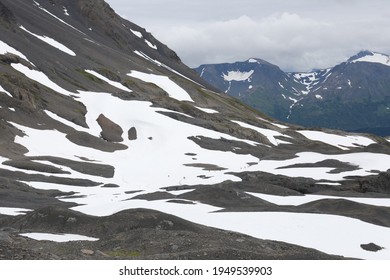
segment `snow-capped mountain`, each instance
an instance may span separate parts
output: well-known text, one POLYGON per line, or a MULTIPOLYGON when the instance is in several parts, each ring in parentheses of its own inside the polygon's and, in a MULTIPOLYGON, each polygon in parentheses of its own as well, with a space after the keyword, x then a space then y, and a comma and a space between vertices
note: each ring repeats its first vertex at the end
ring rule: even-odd
MULTIPOLYGON (((390 142, 384 138, 329 130, 310 130, 273 120, 221 92, 216 91, 183 64, 174 52, 140 27, 119 17, 104 1, 86 0, 67 1, 63 0, 1 0, 0 5, 0 131, 0 250, 2 258, 145 258, 294 259, 325 259, 347 257, 387 260, 390 256, 389 191, 390 142)), ((248 88, 252 82, 270 77, 281 78, 274 86, 281 89, 294 86, 296 93, 285 93, 286 100, 307 89, 307 85, 294 81, 294 77, 263 61, 251 59, 249 68, 224 72, 223 80, 233 88, 239 80, 248 88), (255 75, 258 68, 272 69, 260 75, 255 75)))
POLYGON ((278 119, 287 120, 291 105, 295 103, 299 99, 299 95, 306 90, 306 86, 298 82, 288 74, 283 72, 280 68, 263 60, 252 58, 246 61, 242 62, 208 65, 202 65, 195 69, 205 81, 218 88, 227 94, 237 98, 256 109, 278 119))
POLYGON ((256 80, 234 81, 234 85, 230 85, 223 76, 232 71, 238 71, 252 66, 249 61, 241 63, 210 65, 202 65, 196 70, 205 80, 231 95, 239 98, 244 102, 279 120, 311 127, 322 127, 352 131, 370 132, 380 135, 390 135, 390 129, 389 125, 390 119, 390 59, 388 55, 367 51, 362 51, 345 62, 331 68, 304 73, 285 73, 274 65, 272 71, 266 68, 253 70, 252 77, 261 76, 266 78, 262 80, 256 80), (272 72, 276 70, 279 75, 269 75, 268 71, 272 72))

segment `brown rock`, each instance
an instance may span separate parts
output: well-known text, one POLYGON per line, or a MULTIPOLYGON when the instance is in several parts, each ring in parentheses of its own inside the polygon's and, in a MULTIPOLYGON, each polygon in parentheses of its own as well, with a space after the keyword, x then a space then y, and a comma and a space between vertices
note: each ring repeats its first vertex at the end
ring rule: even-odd
POLYGON ((131 140, 136 140, 137 138, 137 132, 135 127, 131 127, 128 132, 128 139, 131 140))
POLYGON ((101 133, 101 137, 105 140, 111 142, 122 142, 123 140, 122 136, 123 132, 122 128, 120 126, 109 119, 102 114, 101 113, 97 119, 97 121, 100 126, 102 130, 101 133))
POLYGON ((93 250, 85 249, 81 249, 81 252, 86 255, 93 255, 94 253, 94 251, 93 250))

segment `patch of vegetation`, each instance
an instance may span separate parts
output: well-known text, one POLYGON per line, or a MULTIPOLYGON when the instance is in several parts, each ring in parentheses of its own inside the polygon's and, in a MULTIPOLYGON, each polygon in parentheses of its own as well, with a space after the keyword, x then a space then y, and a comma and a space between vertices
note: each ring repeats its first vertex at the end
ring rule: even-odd
POLYGON ((115 251, 106 252, 110 257, 121 258, 136 258, 141 256, 141 253, 138 251, 130 251, 122 250, 119 250, 115 251))

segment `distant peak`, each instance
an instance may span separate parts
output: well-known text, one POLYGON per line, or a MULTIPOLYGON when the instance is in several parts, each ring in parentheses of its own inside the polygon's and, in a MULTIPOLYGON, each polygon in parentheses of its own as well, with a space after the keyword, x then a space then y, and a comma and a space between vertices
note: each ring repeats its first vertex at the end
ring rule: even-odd
POLYGON ((354 62, 354 61, 367 56, 373 56, 374 54, 374 52, 367 50, 363 50, 361 51, 357 54, 353 56, 348 59, 348 62, 354 62))
POLYGON ((390 56, 385 54, 365 50, 360 52, 356 55, 351 57, 348 61, 350 63, 362 62, 377 63, 382 64, 388 66, 390 66, 390 56))

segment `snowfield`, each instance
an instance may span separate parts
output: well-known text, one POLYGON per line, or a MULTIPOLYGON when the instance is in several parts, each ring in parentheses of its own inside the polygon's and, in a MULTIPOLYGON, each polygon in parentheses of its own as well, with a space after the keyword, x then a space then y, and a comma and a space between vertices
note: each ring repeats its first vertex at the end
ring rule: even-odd
MULTIPOLYGON (((277 212, 215 212, 223 209, 200 203, 190 204, 169 203, 163 200, 145 202, 144 200, 132 200, 130 201, 121 201, 115 204, 115 209, 111 209, 112 213, 127 209, 145 208, 147 202, 147 208, 174 215, 193 222, 217 228, 239 232, 258 238, 281 241, 316 249, 331 254, 336 254, 350 257, 368 259, 390 259, 390 228, 373 225, 356 219, 333 215, 277 212), (359 245, 369 243, 372 242, 386 248, 376 253, 363 250, 359 245)), ((73 209, 89 214, 101 216, 110 215, 108 209, 104 207, 98 209, 89 205, 82 205, 73 209)))
MULTIPOLYGON (((139 195, 163 191, 174 194, 192 191, 188 190, 178 192, 161 190, 165 187, 180 186, 210 185, 228 181, 241 181, 232 173, 260 171, 292 177, 302 177, 328 181, 335 184, 349 176, 365 176, 388 170, 390 166, 390 155, 364 152, 342 153, 349 148, 369 145, 375 142, 366 137, 342 136, 310 131, 299 131, 305 137, 341 148, 340 154, 325 154, 310 152, 299 152, 292 159, 280 160, 263 160, 248 154, 239 154, 202 148, 189 138, 202 137, 240 141, 256 147, 261 144, 214 131, 176 120, 160 113, 167 109, 154 107, 152 103, 144 101, 123 100, 108 93, 83 91, 72 93, 62 88, 49 79, 44 73, 30 69, 20 64, 11 64, 13 68, 39 83, 61 94, 75 97, 87 107, 86 121, 89 128, 81 127, 46 110, 46 114, 53 119, 76 130, 100 137, 101 129, 96 120, 101 113, 123 129, 123 144, 127 148, 113 152, 106 152, 78 145, 67 139, 65 134, 59 131, 30 128, 13 122, 8 122, 24 133, 24 136, 15 136, 15 142, 29 149, 26 156, 52 156, 81 162, 85 159, 112 166, 115 170, 112 178, 83 174, 68 167, 45 161, 36 161, 48 164, 68 172, 56 177, 86 179, 97 183, 88 187, 31 181, 24 182, 37 189, 54 189, 66 192, 74 191, 75 195, 57 197, 61 200, 79 204, 71 209, 95 216, 107 216, 126 209, 146 208, 165 212, 199 224, 239 232, 260 238, 282 241, 317 249, 330 254, 337 254, 349 257, 371 259, 390 259, 390 228, 373 225, 359 220, 335 215, 262 212, 216 212, 223 209, 194 201, 190 204, 174 203, 164 200, 151 201, 132 199, 139 195), (330 159, 355 166, 356 170, 331 173, 335 168, 327 167, 314 167, 309 165, 330 159), (374 253, 363 250, 359 245, 373 242, 386 249, 374 253), (126 136, 128 130, 134 127, 137 131, 137 140, 129 140, 126 136), (104 184, 117 184, 118 188, 103 188, 104 184)), ((154 83, 178 101, 193 102, 190 95, 182 88, 167 77, 132 70, 128 75, 148 83, 154 83)), ((307 202, 330 197, 305 196, 301 197, 278 197, 250 193, 265 200, 281 205, 299 205, 307 202)), ((289 144, 278 137, 293 138, 275 130, 261 128, 239 121, 232 121, 245 128, 252 129, 265 136, 272 145, 289 144)), ((93 238, 68 235, 53 235, 33 233, 23 235, 30 238, 66 242, 72 240, 93 240, 93 238)), ((362 203, 390 207, 389 199, 343 198, 362 203)), ((131 91, 122 85, 106 78, 93 70, 85 70, 120 90, 131 91)), ((0 213, 18 214, 21 210, 0 208, 0 213)), ((19 169, 1 164, 8 159, 0 157, 0 163, 3 169, 14 171, 19 169)), ((208 113, 219 113, 212 109, 196 107, 208 113)), ((275 124, 281 130, 289 127, 275 124)), ((22 171, 41 174, 45 173, 34 171, 22 171)))

